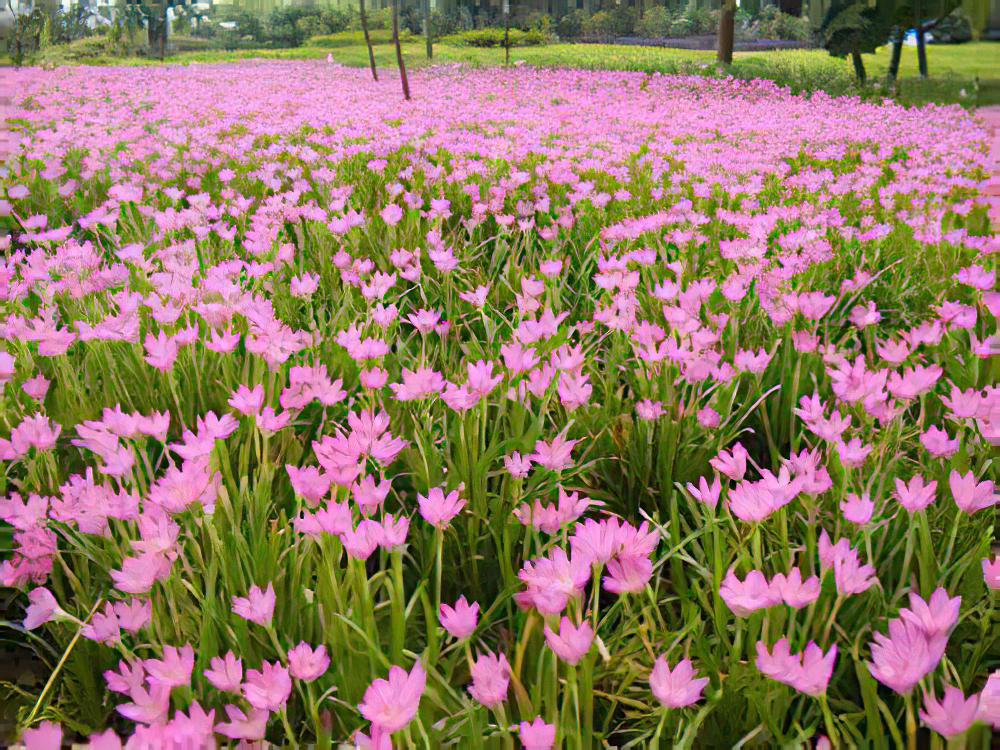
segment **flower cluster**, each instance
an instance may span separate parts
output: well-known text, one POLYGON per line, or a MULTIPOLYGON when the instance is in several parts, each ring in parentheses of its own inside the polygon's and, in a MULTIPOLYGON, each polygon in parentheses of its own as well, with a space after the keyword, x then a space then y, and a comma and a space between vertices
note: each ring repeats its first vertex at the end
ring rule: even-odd
POLYGON ((1000 563, 991 550, 1000 426, 995 239, 978 188, 987 167, 983 131, 962 111, 793 95, 768 83, 580 71, 431 69, 413 74, 414 101, 402 103, 390 83, 322 61, 37 72, 38 88, 19 114, 20 148, 0 186, 1 531, 13 541, 0 562, 0 585, 10 588, 21 647, 46 678, 18 715, 23 743, 37 749, 88 736, 91 748, 208 747, 227 742, 379 748, 668 746, 746 741, 789 747, 814 730, 836 746, 875 746, 922 725, 949 738, 1000 727, 996 605, 1000 563))

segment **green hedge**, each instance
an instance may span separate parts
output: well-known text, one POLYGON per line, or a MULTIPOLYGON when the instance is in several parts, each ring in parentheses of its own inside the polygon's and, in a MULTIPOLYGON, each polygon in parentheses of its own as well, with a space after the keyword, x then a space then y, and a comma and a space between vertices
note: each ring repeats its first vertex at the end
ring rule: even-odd
MULTIPOLYGON (((364 36, 362 31, 348 31, 330 35, 314 36, 308 40, 309 46, 324 48, 335 48, 355 46, 364 44, 364 36)), ((369 35, 373 45, 383 45, 392 43, 392 34, 390 29, 371 29, 369 35)), ((409 30, 400 29, 400 41, 408 41, 412 36, 409 30)))
MULTIPOLYGON (((503 47, 504 43, 504 28, 485 28, 465 32, 443 38, 442 43, 458 46, 467 46, 484 48, 503 47)), ((543 32, 538 30, 523 31, 511 28, 509 32, 509 44, 513 47, 536 46, 547 44, 550 38, 543 32)))

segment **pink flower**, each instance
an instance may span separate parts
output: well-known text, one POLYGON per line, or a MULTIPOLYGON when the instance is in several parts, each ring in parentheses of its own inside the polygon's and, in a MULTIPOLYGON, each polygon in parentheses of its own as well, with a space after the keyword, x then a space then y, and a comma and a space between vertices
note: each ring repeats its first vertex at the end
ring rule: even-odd
POLYGON ((993 480, 986 480, 977 483, 975 475, 971 470, 963 475, 952 469, 949 478, 949 486, 956 504, 961 511, 970 515, 982 509, 990 508, 996 503, 997 497, 993 480))
POLYGON ((745 475, 747 467, 747 461, 749 454, 740 443, 736 443, 730 451, 722 451, 714 458, 710 460, 710 464, 719 472, 727 476, 734 481, 741 481, 745 475))
POLYGON ((530 458, 523 458, 519 452, 514 452, 504 458, 504 465, 507 472, 513 477, 517 479, 521 479, 525 478, 529 475, 532 463, 530 458))
POLYGON ((288 669, 277 662, 271 664, 266 661, 262 663, 261 670, 247 670, 246 680, 243 686, 243 695, 250 705, 256 708, 273 712, 279 711, 286 704, 291 692, 292 684, 288 669))
POLYGON ((132 702, 119 705, 116 710, 123 716, 134 722, 153 725, 165 723, 169 711, 170 695, 171 690, 169 686, 158 683, 151 683, 148 690, 140 685, 132 685, 129 694, 132 702))
POLYGON ((947 458, 955 454, 960 449, 960 442, 959 438, 950 439, 946 431, 932 425, 929 429, 920 436, 920 442, 931 455, 937 458, 947 458))
POLYGON ((925 510, 930 504, 934 502, 937 485, 936 481, 925 482, 922 476, 918 474, 913 476, 909 482, 903 482, 900 478, 895 478, 895 494, 901 505, 911 514, 925 510))
POLYGON ((637 593, 645 589, 653 573, 653 566, 651 560, 647 557, 642 555, 624 554, 609 560, 607 564, 607 574, 601 582, 605 590, 616 594, 637 593))
POLYGON ((454 518, 459 514, 466 505, 466 501, 460 495, 462 487, 452 491, 446 495, 441 487, 430 488, 427 496, 418 494, 419 511, 424 520, 439 529, 446 529, 454 518))
POLYGON ((263 590, 257 585, 252 586, 247 597, 232 597, 233 612, 245 619, 265 627, 270 626, 276 601, 273 584, 269 583, 267 589, 263 590))
POLYGON ((385 224, 389 226, 396 226, 403 217, 403 210, 397 204, 389 204, 381 210, 380 215, 385 224))
POLYGON ((721 418, 717 411, 709 407, 706 407, 697 411, 696 418, 700 426, 707 429, 715 429, 721 424, 721 418))
POLYGON ((734 568, 730 568, 720 588, 720 595, 729 608, 738 617, 747 617, 755 611, 768 608, 779 604, 782 600, 780 591, 771 586, 763 574, 756 570, 751 570, 747 575, 744 581, 740 581, 735 574, 734 568))
POLYGON ((555 744, 556 734, 556 726, 545 723, 539 715, 532 722, 522 721, 518 727, 519 736, 524 750, 551 750, 555 744))
POLYGON ((970 728, 976 720, 981 696, 975 694, 967 699, 961 689, 950 685, 945 685, 943 700, 939 701, 933 692, 924 693, 924 707, 919 712, 921 720, 931 729, 948 738, 960 735, 970 728))
POLYGON ((813 576, 803 582, 801 570, 797 567, 793 567, 787 576, 780 573, 774 576, 770 584, 771 589, 779 592, 785 604, 796 609, 800 609, 816 601, 820 594, 820 581, 818 577, 813 576))
POLYGON ((406 727, 416 715, 426 683, 426 673, 420 662, 416 662, 409 673, 399 666, 391 667, 387 679, 377 679, 367 688, 362 702, 359 706, 361 714, 370 722, 388 733, 393 733, 406 727))
POLYGON ((329 491, 332 479, 318 468, 313 466, 301 467, 286 464, 286 468, 292 487, 296 494, 304 498, 313 508, 324 498, 329 491))
POLYGON ((151 685, 159 684, 169 688, 189 686, 194 663, 194 648, 188 644, 179 649, 172 646, 163 646, 163 659, 146 659, 143 663, 151 685))
POLYGON ((243 676, 242 661, 234 655, 232 651, 228 651, 224 657, 213 657, 210 662, 210 669, 204 670, 203 674, 210 683, 219 691, 240 694, 243 676))
POLYGON ((218 733, 231 739, 244 740, 251 742, 259 741, 264 739, 267 725, 270 715, 268 711, 260 709, 251 709, 248 714, 238 707, 233 705, 227 705, 225 709, 229 721, 217 724, 214 729, 218 733))
POLYGON ((66 616, 49 590, 43 587, 37 587, 29 592, 28 596, 29 604, 25 611, 23 626, 26 630, 33 630, 45 623, 62 616, 66 616))
POLYGON ((573 447, 580 441, 576 440, 567 440, 563 432, 550 442, 538 440, 535 446, 535 452, 528 457, 531 461, 543 467, 553 471, 561 471, 573 466, 572 455, 573 447))
POLYGON ((594 632, 589 623, 585 621, 580 626, 574 626, 571 620, 564 616, 560 622, 558 635, 546 624, 544 628, 544 635, 549 648, 561 659, 571 665, 576 666, 589 651, 594 638, 594 632))
POLYGON ((840 507, 846 520, 857 525, 866 525, 871 519, 874 508, 874 503, 869 498, 867 493, 859 497, 859 496, 851 492, 845 500, 841 501, 840 507))
POLYGON ((22 739, 25 750, 59 750, 62 746, 63 731, 60 725, 50 721, 44 721, 37 727, 25 730, 22 739))
POLYGON ((994 730, 1000 729, 1000 670, 995 670, 988 678, 979 696, 979 709, 976 719, 992 726, 994 730))
POLYGON ((478 657, 472 668, 472 683, 467 690, 476 701, 488 708, 496 708, 506 700, 510 676, 510 667, 504 654, 486 653, 478 657))
POLYGON ((873 677, 899 694, 908 694, 920 680, 934 669, 940 660, 943 650, 939 650, 930 643, 922 627, 914 622, 896 619, 889 622, 888 635, 876 632, 871 648, 872 661, 867 665, 873 677))
POLYGON ((302 642, 288 651, 289 672, 293 678, 307 682, 312 682, 324 675, 329 668, 330 660, 325 646, 321 645, 314 649, 308 643, 302 642))
POLYGON ((696 673, 690 660, 686 658, 680 661, 672 670, 665 656, 661 656, 656 659, 649 681, 651 690, 656 698, 664 707, 672 709, 683 708, 692 705, 702 699, 702 692, 709 681, 708 678, 695 678, 696 673))
POLYGON ((474 632, 477 626, 479 607, 478 603, 469 604, 464 596, 458 599, 453 607, 443 603, 440 606, 440 618, 441 624, 449 634, 460 640, 468 639, 474 632))
POLYGON ((721 494, 721 483, 718 476, 715 476, 711 484, 706 481, 705 477, 699 477, 698 483, 697 487, 691 483, 687 483, 686 487, 688 491, 694 499, 708 506, 715 510, 721 494))
POLYGON ((803 693, 816 697, 825 694, 836 660, 837 648, 834 644, 825 655, 818 645, 810 641, 802 654, 791 654, 787 638, 783 638, 775 644, 773 651, 769 652, 764 641, 757 642, 757 667, 764 674, 770 678, 788 685, 803 693))
POLYGON ((899 614, 903 620, 917 625, 922 628, 928 639, 933 643, 939 639, 946 640, 958 621, 961 605, 961 595, 950 599, 946 590, 939 587, 933 592, 929 601, 925 601, 917 592, 911 592, 909 596, 910 608, 901 609, 899 614))
POLYGON ((245 416, 252 417, 256 417, 260 412, 264 404, 265 398, 264 389, 262 385, 257 385, 253 389, 249 389, 246 385, 240 385, 227 402, 231 407, 245 416))
POLYGON ((1000 557, 991 560, 985 559, 981 560, 983 570, 984 580, 988 588, 995 590, 1000 590, 1000 557))

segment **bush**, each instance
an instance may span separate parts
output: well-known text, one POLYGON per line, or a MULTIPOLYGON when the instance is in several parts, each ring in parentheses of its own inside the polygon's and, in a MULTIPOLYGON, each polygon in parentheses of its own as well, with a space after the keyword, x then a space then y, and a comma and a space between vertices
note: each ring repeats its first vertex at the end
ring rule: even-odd
POLYGON ((583 24, 583 36, 594 39, 609 39, 614 36, 615 31, 613 19, 610 13, 603 11, 599 11, 585 20, 583 24))
POLYGON ((751 27, 751 32, 754 37, 764 39, 807 41, 813 35, 808 17, 796 17, 782 12, 775 6, 766 6, 751 27))
POLYGON ((181 52, 204 51, 219 46, 207 39, 186 35, 175 34, 169 38, 168 43, 172 51, 181 52))
MULTIPOLYGON (((468 46, 482 48, 489 48, 504 47, 504 29, 493 27, 468 31, 461 34, 448 37, 442 40, 444 43, 456 46, 468 46)), ((510 28, 508 40, 511 47, 537 46, 546 44, 549 40, 542 32, 536 30, 524 31, 514 28, 510 28)))
POLYGON ((619 36, 625 36, 633 34, 637 20, 635 9, 624 5, 614 7, 610 12, 613 34, 619 36))
POLYGON ((685 13, 685 17, 689 20, 692 34, 708 34, 717 32, 719 21, 719 11, 701 8, 699 9, 689 10, 685 13))
POLYGON ((583 27, 587 17, 583 10, 575 9, 560 18, 556 25, 556 33, 560 39, 569 40, 579 39, 583 33, 583 27))
POLYGON ((434 10, 431 15, 432 33, 436 39, 470 30, 473 28, 472 16, 468 9, 463 7, 454 11, 444 12, 434 10))
POLYGON ((219 19, 220 23, 234 24, 234 28, 228 29, 222 26, 220 33, 228 45, 233 45, 244 37, 250 37, 257 42, 263 42, 265 38, 264 27, 259 17, 245 10, 237 8, 233 8, 221 13, 219 19))
POLYGON ((673 15, 665 7, 659 6, 655 6, 645 12, 641 19, 637 22, 635 30, 638 35, 650 38, 661 38, 670 36, 672 32, 672 28, 674 20, 673 15))
MULTIPOLYGON (((364 45, 363 31, 347 31, 335 34, 313 37, 308 41, 309 46, 324 48, 337 48, 364 45)), ((392 34, 391 29, 370 29, 369 34, 372 45, 383 45, 392 43, 392 34)), ((408 30, 400 29, 400 41, 407 41, 413 37, 408 30)))
MULTIPOLYGON (((385 8, 380 10, 367 12, 367 22, 369 29, 391 29, 392 23, 391 8, 385 8)), ((360 30, 360 24, 356 27, 360 30)))
POLYGON ((554 23, 552 17, 548 14, 536 11, 531 11, 525 19, 522 28, 526 31, 534 30, 539 31, 546 35, 547 37, 551 37, 554 29, 554 23))
POLYGON ((932 43, 949 44, 957 44, 972 41, 972 26, 968 16, 962 8, 957 8, 933 27, 931 34, 932 43))

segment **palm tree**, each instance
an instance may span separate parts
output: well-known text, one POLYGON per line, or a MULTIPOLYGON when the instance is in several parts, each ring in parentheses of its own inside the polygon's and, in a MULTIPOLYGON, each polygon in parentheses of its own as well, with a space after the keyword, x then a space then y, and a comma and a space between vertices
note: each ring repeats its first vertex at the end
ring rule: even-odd
POLYGON ((359 13, 364 39, 367 47, 372 75, 374 80, 378 82, 378 77, 376 63, 367 23, 365 4, 365 0, 359 0, 359 13))

